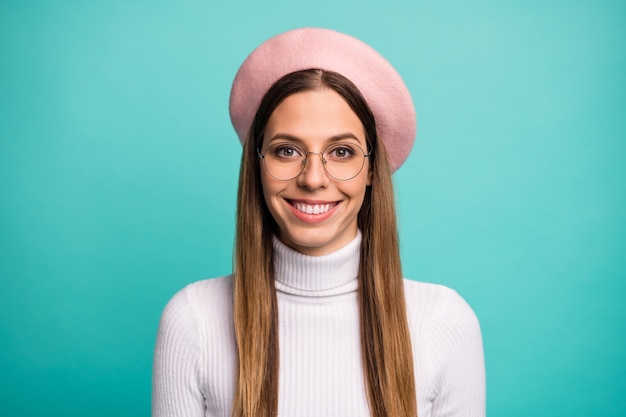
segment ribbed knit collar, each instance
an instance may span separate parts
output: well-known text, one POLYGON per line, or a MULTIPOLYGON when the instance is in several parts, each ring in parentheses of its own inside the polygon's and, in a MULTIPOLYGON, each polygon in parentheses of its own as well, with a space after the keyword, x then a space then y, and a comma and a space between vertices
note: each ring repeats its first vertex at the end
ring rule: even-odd
POLYGON ((311 256, 300 253, 287 246, 274 236, 273 242, 277 291, 302 296, 317 297, 337 295, 355 291, 358 287, 357 279, 359 263, 361 239, 361 234, 359 230, 354 240, 342 248, 330 254, 321 256, 311 256))

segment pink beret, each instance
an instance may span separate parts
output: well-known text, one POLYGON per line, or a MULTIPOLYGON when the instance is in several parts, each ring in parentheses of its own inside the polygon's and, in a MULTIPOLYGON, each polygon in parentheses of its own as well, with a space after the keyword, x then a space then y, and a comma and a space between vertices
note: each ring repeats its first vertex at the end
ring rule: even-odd
POLYGON ((303 28, 289 31, 271 38, 259 46, 247 57, 236 74, 231 91, 229 107, 232 123, 242 144, 246 141, 247 134, 262 98, 273 83, 288 73, 306 69, 319 69, 337 72, 349 79, 357 86, 373 112, 379 134, 385 145, 393 171, 397 170, 407 158, 414 143, 416 132, 416 116, 411 96, 400 76, 389 62, 368 45, 353 37, 332 30, 316 28, 303 28))

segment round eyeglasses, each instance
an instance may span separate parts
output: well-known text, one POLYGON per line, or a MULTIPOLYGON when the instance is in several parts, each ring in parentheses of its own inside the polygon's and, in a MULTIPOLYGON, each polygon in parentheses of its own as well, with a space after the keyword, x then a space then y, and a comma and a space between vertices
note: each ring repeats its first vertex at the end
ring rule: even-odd
POLYGON ((320 156, 325 172, 334 179, 345 181, 356 177, 361 171, 364 165, 365 158, 369 157, 371 153, 366 154, 360 146, 347 142, 333 143, 324 148, 322 152, 307 152, 300 146, 292 143, 284 142, 274 144, 267 148, 263 154, 257 149, 257 154, 263 161, 267 172, 273 177, 279 180, 291 180, 299 176, 305 168, 309 155, 315 154, 320 156))

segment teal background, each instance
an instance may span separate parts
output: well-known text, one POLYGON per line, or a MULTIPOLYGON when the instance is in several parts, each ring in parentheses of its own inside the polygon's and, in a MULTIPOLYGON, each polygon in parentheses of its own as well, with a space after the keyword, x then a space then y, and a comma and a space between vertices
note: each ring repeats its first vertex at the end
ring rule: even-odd
POLYGON ((469 301, 480 318, 485 343, 489 416, 626 416, 625 210, 626 206, 626 3, 619 1, 461 1, 234 1, 0 1, 0 414, 4 416, 149 416, 152 351, 161 309, 175 292, 189 282, 231 272, 235 202, 240 147, 227 117, 229 86, 240 63, 253 48, 272 35, 300 26, 328 27, 357 36, 379 50, 401 73, 414 97, 419 127, 414 152, 395 177, 405 274, 410 278, 451 285, 469 301))

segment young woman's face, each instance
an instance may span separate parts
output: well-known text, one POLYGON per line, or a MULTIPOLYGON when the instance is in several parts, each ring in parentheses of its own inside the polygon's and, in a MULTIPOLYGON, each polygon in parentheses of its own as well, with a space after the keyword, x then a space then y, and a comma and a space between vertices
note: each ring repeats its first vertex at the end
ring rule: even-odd
MULTIPOLYGON (((343 181, 330 177, 324 168, 320 154, 309 154, 303 171, 296 178, 289 180, 278 180, 271 175, 261 163, 261 179, 265 201, 279 228, 279 237, 284 243, 302 253, 317 256, 330 253, 344 246, 357 236, 357 215, 363 203, 366 187, 372 183, 368 158, 365 158, 363 168, 354 178, 343 181)), ((294 144, 307 152, 321 153, 329 144, 340 142, 359 146, 364 152, 368 152, 363 125, 344 99, 332 89, 299 92, 288 97, 274 110, 266 126, 261 153, 265 154, 270 146, 280 143, 287 144, 282 153, 293 154, 290 144, 294 144)))

